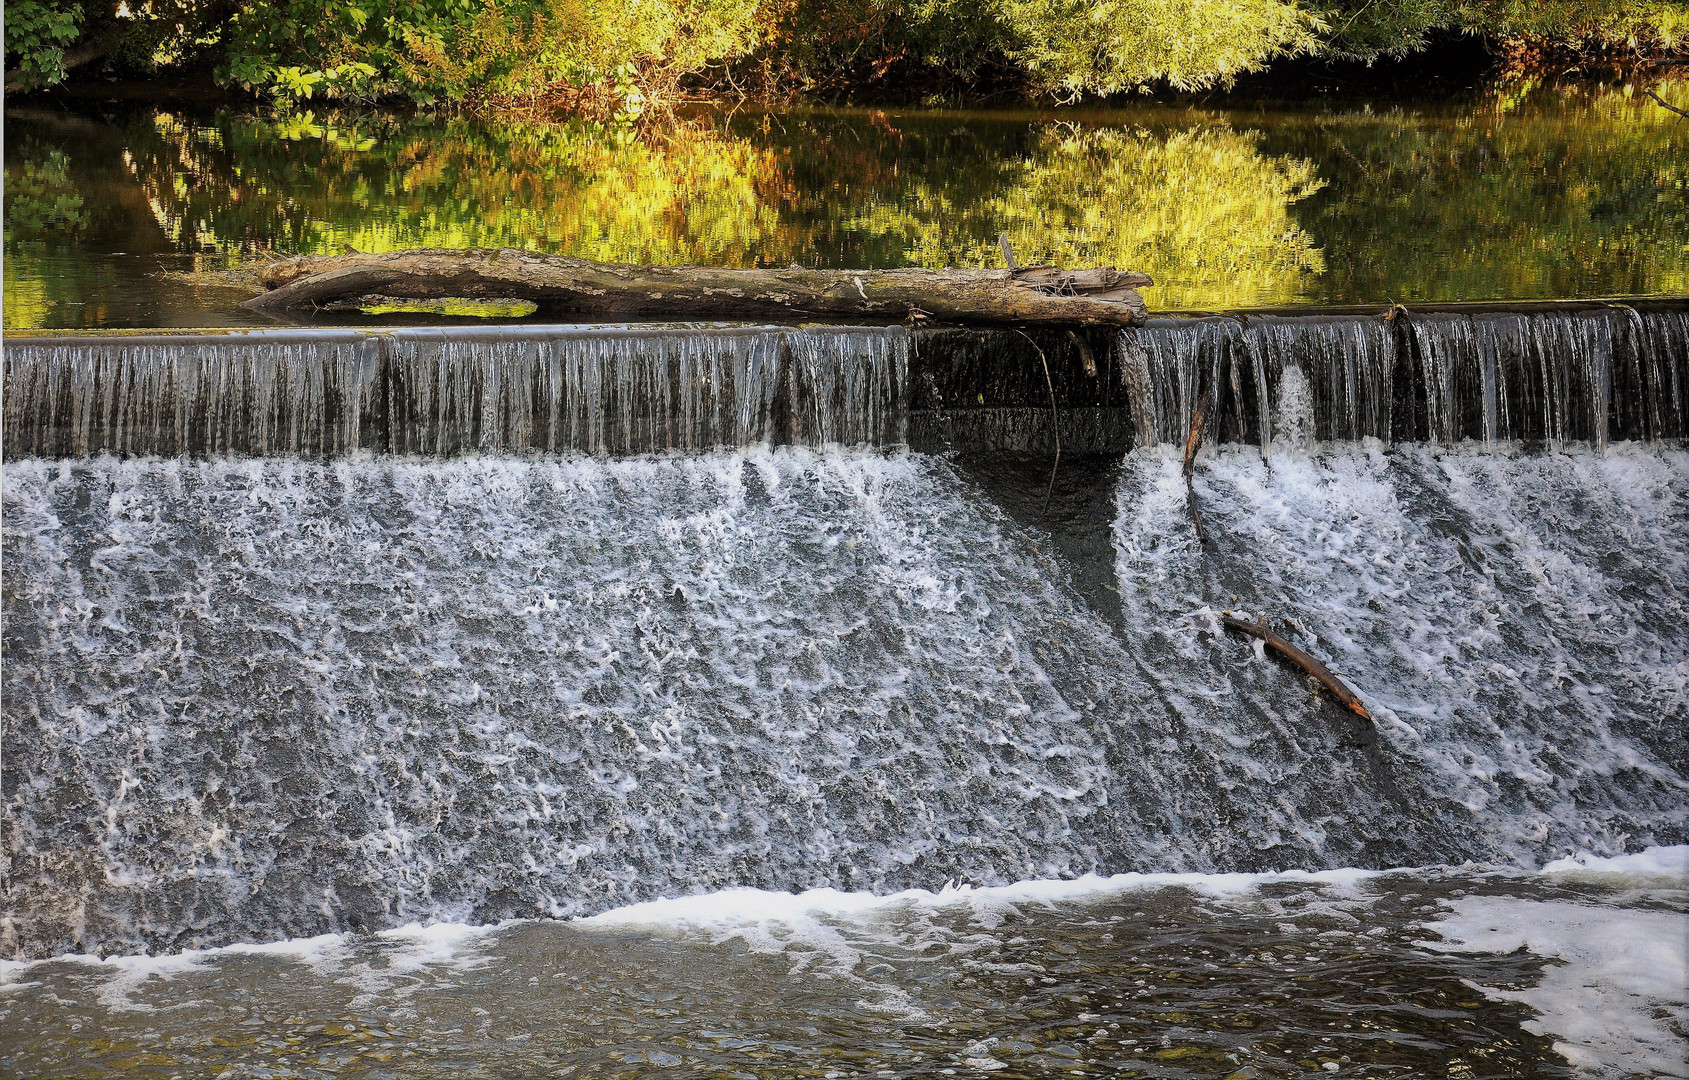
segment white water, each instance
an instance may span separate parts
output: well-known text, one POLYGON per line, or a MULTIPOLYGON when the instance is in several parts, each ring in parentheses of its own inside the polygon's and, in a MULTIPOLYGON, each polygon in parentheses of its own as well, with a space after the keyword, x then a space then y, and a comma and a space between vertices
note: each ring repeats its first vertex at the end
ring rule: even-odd
POLYGON ((1104 780, 1165 722, 1150 712, 1135 731, 1096 709, 1105 696, 1136 699, 1108 629, 1061 589, 1054 569, 1018 544, 929 460, 867 453, 757 453, 611 463, 462 461, 12 463, 6 471, 9 671, 10 816, 19 831, 10 924, 37 952, 145 943, 193 946, 244 935, 598 910, 684 884, 895 887, 937 875, 989 882, 1096 869, 1095 820, 1142 858, 1166 863, 1175 837, 1133 824, 1133 817, 1171 818, 1170 795, 1155 776, 1104 780), (86 841, 66 823, 94 821, 86 841))
MULTIPOLYGON (((1599 1076, 1689 1077, 1689 1042, 1682 1033, 1689 1029, 1689 914, 1682 910, 1621 908, 1500 896, 1467 896, 1453 901, 1450 915, 1425 927, 1443 939, 1427 946, 1444 952, 1507 953, 1522 949, 1553 960, 1536 986, 1522 988, 1479 986, 1490 999, 1523 1001, 1538 1012, 1538 1019, 1525 1022, 1526 1029, 1556 1036, 1555 1048, 1582 1071, 1599 1076)), ((1678 846, 1614 859, 1586 855, 1550 863, 1543 873, 1601 883, 1613 888, 1671 890, 1679 900, 1689 888, 1689 847, 1678 846)))
MULTIPOLYGON (((1178 462, 1165 452, 1134 454, 1119 500, 1117 567, 1126 619, 1169 693, 1204 703, 1205 735, 1241 783, 1283 783, 1286 770, 1261 767, 1263 743, 1305 741, 1308 691, 1300 679, 1219 631, 1215 609, 1230 608, 1270 619, 1347 679, 1372 710, 1396 768, 1379 778, 1379 797, 1411 800, 1424 791, 1443 803, 1433 814, 1462 816, 1522 863, 1556 847, 1616 851, 1645 838, 1643 820, 1674 835, 1689 821, 1689 785, 1682 772, 1689 722, 1689 597, 1689 453, 1633 446, 1547 455, 1419 448, 1312 454, 1280 446, 1269 467, 1252 449, 1228 448, 1202 459, 1195 476, 1197 503, 1218 548, 1203 553, 1188 524, 1178 462)), ((1286 823, 1317 831, 1325 823, 1304 816, 1286 823)), ((1416 831, 1429 823, 1404 815, 1397 828, 1416 831)))
POLYGON ((1072 591, 1066 570, 937 459, 862 451, 765 451, 622 461, 19 461, 6 468, 8 821, 17 838, 4 930, 11 955, 172 949, 398 925, 585 914, 695 888, 834 889, 888 893, 952 879, 978 886, 1100 873, 1419 865, 1477 857, 1530 865, 1577 848, 1608 854, 1684 836, 1683 705, 1689 670, 1682 614, 1689 456, 1621 446, 1608 455, 1487 455, 1413 450, 1314 457, 1224 450, 1199 470, 1199 492, 1229 558, 1202 556, 1188 540, 1176 463, 1154 452, 1133 455, 1120 494, 1116 539, 1124 624, 1113 628, 1072 591), (1216 633, 1211 611, 1236 603, 1284 620, 1355 683, 1381 720, 1376 732, 1321 703, 1299 678, 1216 633))

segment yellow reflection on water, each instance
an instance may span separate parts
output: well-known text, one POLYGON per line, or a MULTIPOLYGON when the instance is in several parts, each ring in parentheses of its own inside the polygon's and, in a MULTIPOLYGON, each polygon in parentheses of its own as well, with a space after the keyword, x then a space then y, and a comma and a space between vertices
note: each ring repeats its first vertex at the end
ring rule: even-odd
MULTIPOLYGON (((1531 299, 1689 292, 1689 126, 1636 92, 1515 86, 1456 108, 1211 112, 1155 107, 1078 115, 825 111, 675 118, 644 128, 304 114, 283 118, 151 113, 96 129, 90 121, 8 120, 7 191, 5 325, 148 325, 218 301, 135 288, 165 258, 220 265, 273 255, 424 248, 513 247, 625 263, 831 267, 1000 266, 997 234, 1007 232, 1021 261, 1149 271, 1151 306, 1163 309, 1470 299, 1531 299), (108 252, 161 252, 113 277, 108 252)), ((1689 92, 1681 83, 1660 92, 1685 105, 1689 92)))
POLYGON ((1067 267, 1106 265, 1147 271, 1155 276, 1154 305, 1174 308, 1292 303, 1325 264, 1311 237, 1290 218, 1290 206, 1323 186, 1309 160, 1262 154, 1255 134, 1210 126, 1158 136, 1142 130, 1086 129, 1045 131, 1013 166, 996 192, 972 205, 954 205, 944 192, 924 185, 906 203, 877 205, 851 222, 856 228, 901 236, 908 263, 925 266, 1002 266, 995 231, 1007 231, 1020 262, 1048 262, 1067 267))

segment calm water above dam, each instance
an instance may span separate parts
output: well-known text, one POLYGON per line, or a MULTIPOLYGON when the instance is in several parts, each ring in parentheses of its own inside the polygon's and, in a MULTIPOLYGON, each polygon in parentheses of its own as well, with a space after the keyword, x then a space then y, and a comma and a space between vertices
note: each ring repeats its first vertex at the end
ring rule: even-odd
POLYGON ((1478 93, 1463 103, 1381 110, 1362 106, 1199 108, 1150 105, 1117 111, 962 113, 912 110, 701 113, 645 130, 322 113, 281 119, 231 113, 87 106, 75 114, 38 110, 7 112, 5 325, 12 328, 248 325, 230 293, 193 290, 157 275, 264 255, 423 247, 509 246, 636 263, 858 267, 998 265, 996 234, 1006 229, 1023 259, 1148 270, 1159 283, 1145 295, 1157 309, 1683 294, 1689 290, 1689 199, 1682 168, 1689 155, 1689 126, 1647 99, 1615 90, 1542 88, 1478 93))

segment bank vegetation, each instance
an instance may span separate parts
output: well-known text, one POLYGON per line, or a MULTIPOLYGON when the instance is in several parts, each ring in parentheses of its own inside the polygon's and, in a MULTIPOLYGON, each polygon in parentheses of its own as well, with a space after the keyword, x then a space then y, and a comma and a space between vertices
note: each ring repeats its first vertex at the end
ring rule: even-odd
POLYGON ((1454 33, 1480 37, 1496 55, 1527 63, 1547 56, 1592 55, 1629 60, 1682 59, 1689 39, 1689 0, 6 0, 6 87, 14 92, 81 78, 203 72, 289 108, 306 102, 411 103, 489 111, 536 111, 628 117, 689 91, 770 98, 861 96, 965 99, 994 94, 1062 102, 1156 89, 1194 90, 1219 85, 1289 57, 1366 61, 1410 55, 1454 33))

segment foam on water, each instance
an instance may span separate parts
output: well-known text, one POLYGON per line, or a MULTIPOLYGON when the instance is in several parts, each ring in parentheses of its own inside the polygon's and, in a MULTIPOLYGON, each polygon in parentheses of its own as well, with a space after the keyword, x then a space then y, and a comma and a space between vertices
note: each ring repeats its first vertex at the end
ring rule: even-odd
POLYGON ((1425 944, 1438 950, 1505 954, 1522 949, 1554 959, 1535 986, 1521 988, 1478 986, 1490 999, 1523 1001, 1538 1011, 1539 1018, 1525 1022, 1526 1029, 1555 1036, 1555 1049, 1590 1075, 1689 1077, 1689 1049, 1680 1033, 1689 1027, 1689 915, 1679 911, 1639 910, 1494 896, 1470 896, 1453 901, 1450 915, 1427 926, 1444 940, 1425 944))
MULTIPOLYGON (((226 987, 268 996, 284 985, 300 1003, 319 1001, 348 1038, 361 1026, 390 1041, 400 1029, 440 1027, 442 1007, 474 1014, 481 1055, 500 1043, 484 1041, 503 995, 559 994, 553 979, 581 980, 583 962, 622 984, 628 948, 682 971, 731 963, 734 956, 774 959, 785 971, 752 991, 880 1019, 882 1039, 943 1042, 962 1023, 975 1034, 954 1041, 954 1060, 988 1071, 1029 1050, 1024 1030, 1001 1016, 968 1020, 953 995, 979 985, 1106 999, 1068 1021, 1096 1042, 1119 1040, 1113 1061, 1140 1051, 1118 1022, 1166 1011, 1170 994, 1199 1009, 1224 1009, 1229 995, 1273 993, 1247 980, 1295 978, 1341 996, 1356 993, 1352 962, 1398 964, 1388 1009, 1351 1042, 1329 1030, 1310 1051, 1341 1067, 1340 1045, 1363 1066, 1377 1053, 1377 1023, 1394 1029, 1421 1005, 1449 1022, 1463 1022, 1473 1006, 1449 1011, 1435 984, 1458 976, 1494 1001, 1530 1007, 1511 1021, 1553 1038, 1555 1049, 1587 1076, 1682 1076, 1685 957, 1684 868, 1689 846, 1611 857, 1581 853, 1538 871, 1470 867, 1241 874, 1130 874, 879 894, 831 889, 789 893, 741 888, 635 904, 583 918, 480 926, 412 924, 372 935, 335 934, 258 946, 241 944, 162 957, 63 957, 5 966, 5 1000, 26 1011, 47 995, 64 1004, 85 999, 113 1024, 136 1012, 173 1030, 184 1024, 165 1015, 181 1009, 216 1010, 226 987), (1135 933, 1155 932, 1163 950, 1100 974, 1093 967, 1135 933), (1189 939, 1198 926, 1227 937, 1227 949, 1189 939), (1162 924, 1173 912, 1187 931, 1171 936, 1162 924)), ((643 1015, 636 1006, 672 1000, 672 972, 626 1001, 581 1000, 574 1007, 618 1025, 643 1015)), ((1256 1052, 1233 1031, 1234 1065, 1256 1052)), ((1161 1023, 1163 1049, 1189 1034, 1161 1023)), ((1431 1048, 1423 1036, 1401 1033, 1387 1041, 1431 1048)), ((785 1041, 761 1027, 747 1035, 785 1041)), ((1454 1032, 1432 1029, 1441 1043, 1454 1032)))
POLYGON ((1581 852, 1547 863, 1542 869, 1543 874, 1560 875, 1595 881, 1610 881, 1615 879, 1678 888, 1689 888, 1689 846, 1678 845, 1666 847, 1653 846, 1639 853, 1607 857, 1581 852))
POLYGON ((702 927, 822 917, 862 917, 881 912, 918 909, 960 909, 979 919, 1008 906, 1090 902, 1140 891, 1181 888, 1215 898, 1244 896, 1266 884, 1289 883, 1321 886, 1348 892, 1382 872, 1348 868, 1339 870, 1201 874, 1186 873, 1087 875, 1072 879, 1041 879, 984 887, 950 883, 938 891, 911 889, 884 895, 828 889, 809 890, 799 894, 749 889, 730 890, 632 904, 578 920, 583 927, 657 926, 676 925, 702 927))

